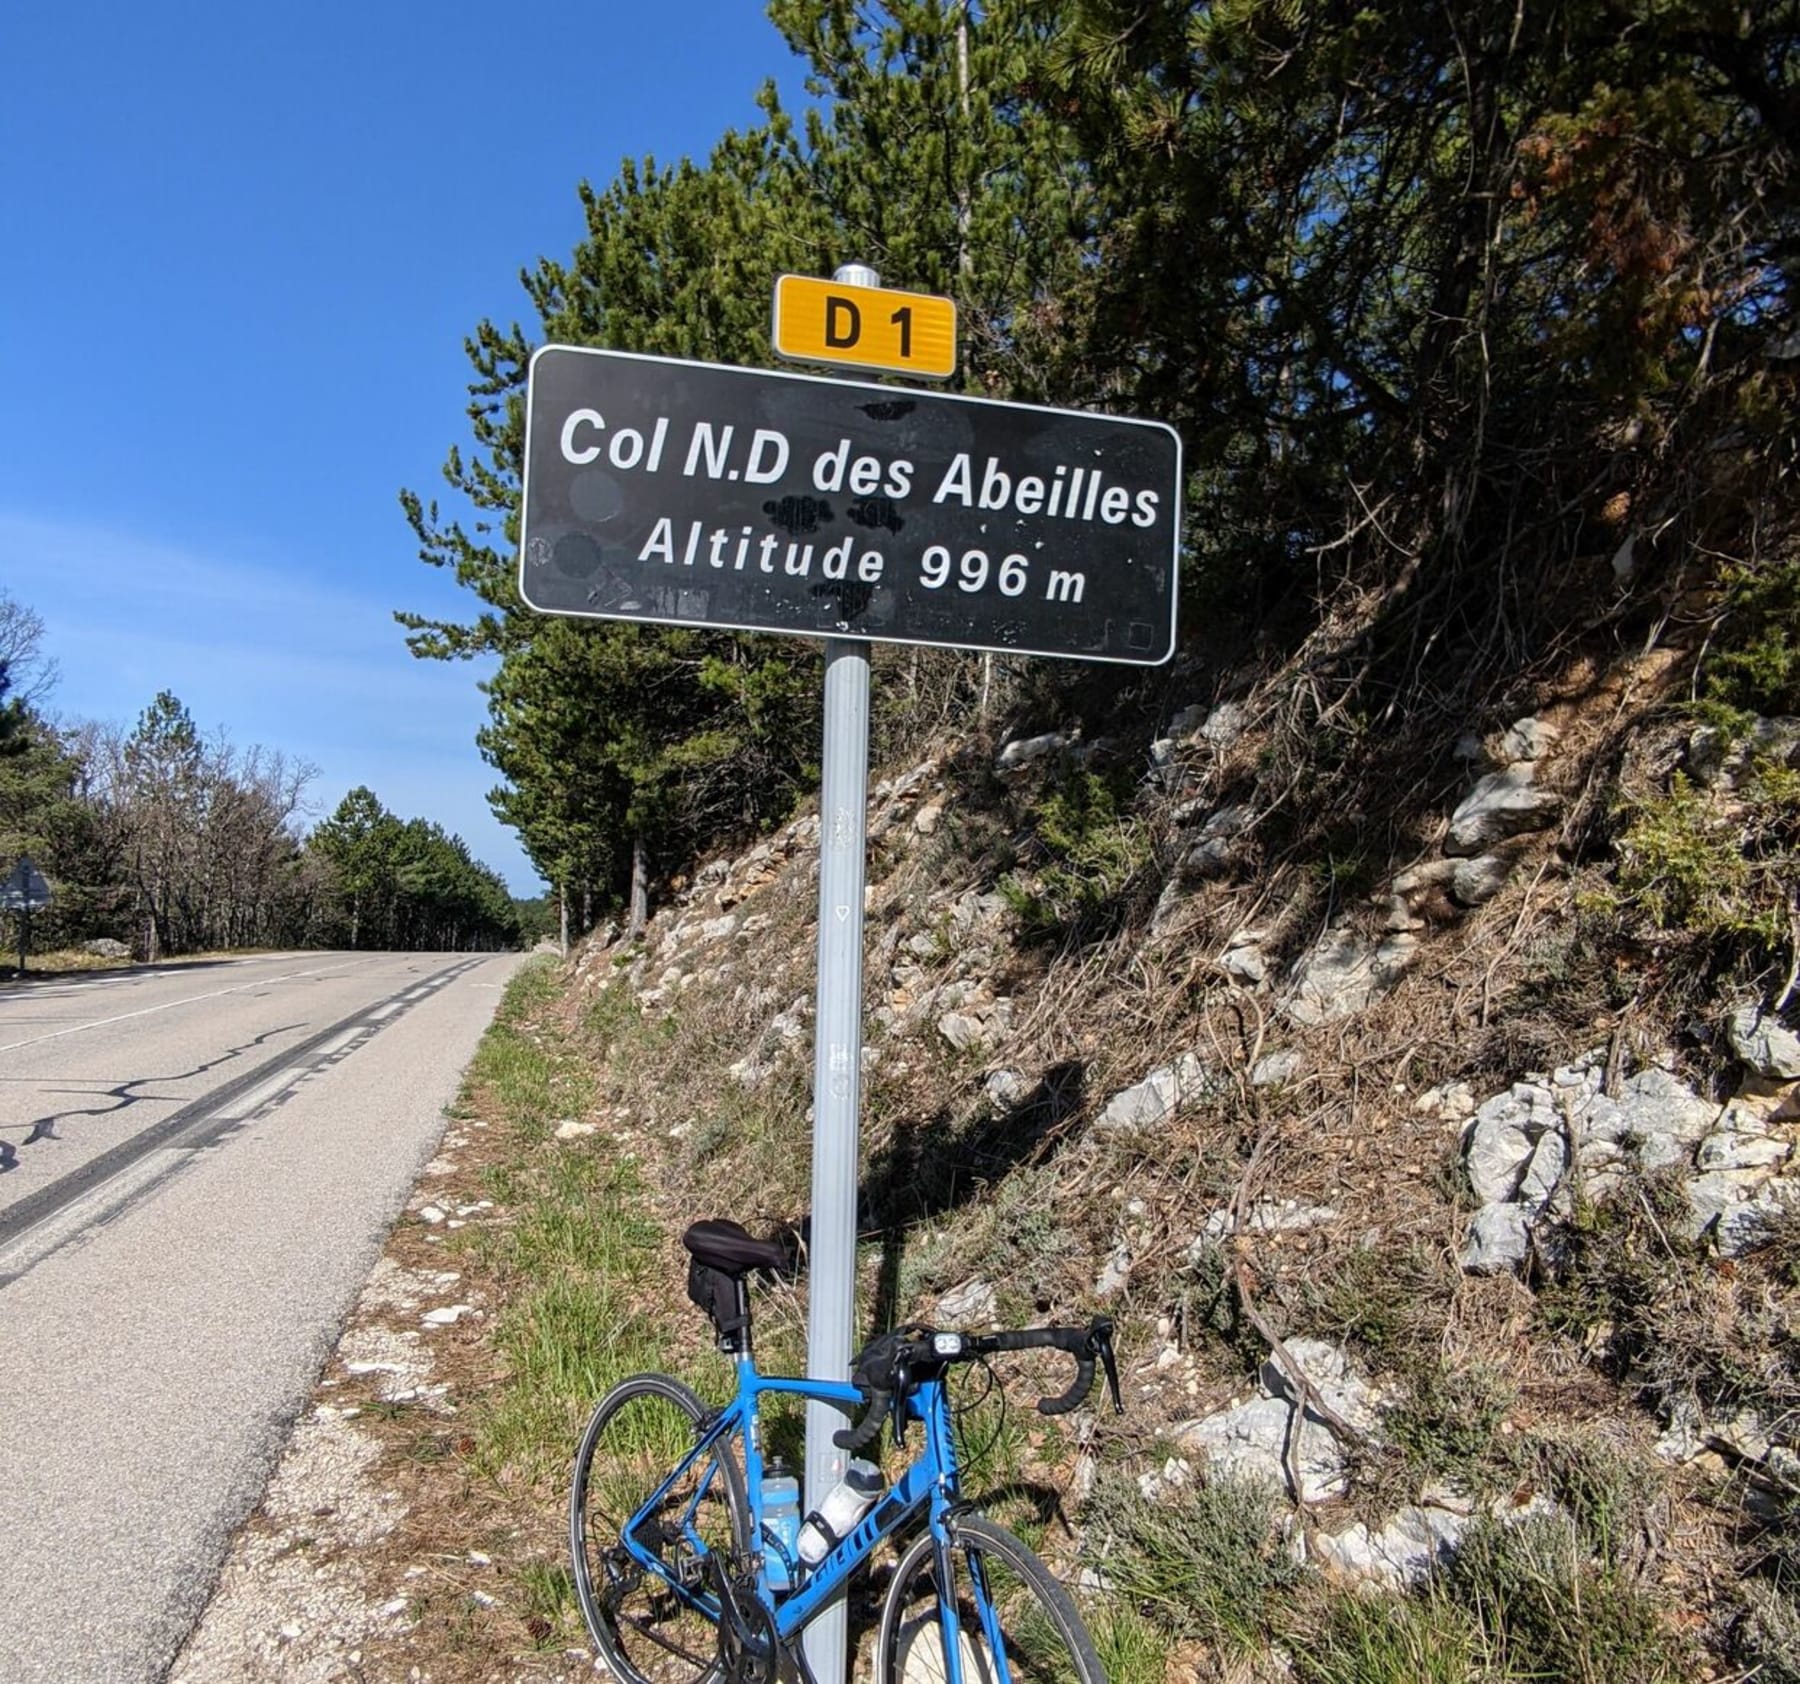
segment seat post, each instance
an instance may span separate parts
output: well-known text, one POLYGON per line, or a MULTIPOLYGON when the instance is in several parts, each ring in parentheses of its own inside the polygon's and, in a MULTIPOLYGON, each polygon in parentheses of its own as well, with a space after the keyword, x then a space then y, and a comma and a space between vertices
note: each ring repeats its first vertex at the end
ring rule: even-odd
POLYGON ((731 1279, 734 1298, 734 1318, 736 1325, 727 1331, 721 1331, 719 1338, 719 1349, 726 1354, 736 1356, 749 1355, 752 1345, 752 1322, 747 1277, 740 1275, 731 1279))

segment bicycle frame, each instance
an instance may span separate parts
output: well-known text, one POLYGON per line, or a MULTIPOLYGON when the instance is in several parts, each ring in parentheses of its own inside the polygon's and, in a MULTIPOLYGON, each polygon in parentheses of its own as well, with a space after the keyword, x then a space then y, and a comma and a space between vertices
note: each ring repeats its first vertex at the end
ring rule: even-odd
MULTIPOLYGON (((865 1402, 853 1384, 802 1377, 765 1377, 758 1372, 750 1351, 736 1356, 737 1389, 733 1399, 708 1421, 698 1441, 623 1528, 623 1542, 643 1571, 660 1577, 676 1595, 716 1622, 721 1615, 716 1601, 701 1585, 682 1585, 633 1535, 640 1517, 660 1504, 670 1488, 735 1434, 742 1447, 747 1501, 757 1558, 756 1581, 759 1598, 770 1611, 777 1636, 785 1644, 796 1638, 885 1539, 895 1536, 923 1513, 939 1546, 941 1614, 951 1684, 962 1684, 962 1657, 956 1608, 941 1588, 948 1585, 946 1519, 959 1500, 958 1465, 945 1386, 939 1378, 919 1381, 909 1400, 909 1415, 921 1424, 924 1442, 919 1454, 846 1536, 806 1573, 803 1584, 782 1592, 770 1586, 765 1554, 760 1407, 764 1396, 789 1396, 832 1404, 852 1416, 865 1402)), ((1003 1639, 977 1565, 972 1563, 976 1601, 1003 1684, 1006 1677, 1003 1639)), ((689 1516, 697 1509, 709 1482, 704 1481, 689 1505, 689 1516)), ((699 1545, 698 1533, 688 1524, 689 1541, 699 1545)))

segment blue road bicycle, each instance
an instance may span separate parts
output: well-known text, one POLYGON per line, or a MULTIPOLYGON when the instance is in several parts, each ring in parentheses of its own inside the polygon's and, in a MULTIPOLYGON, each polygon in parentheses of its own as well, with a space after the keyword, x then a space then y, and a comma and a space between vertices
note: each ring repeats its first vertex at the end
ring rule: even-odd
POLYGON ((571 1558, 580 1608, 601 1658, 621 1684, 814 1684, 798 1640, 809 1623, 891 1539, 898 1550, 874 1639, 872 1676, 880 1684, 1103 1684, 1104 1673, 1074 1600, 1030 1548, 963 1498, 947 1383, 950 1368, 1004 1352, 1047 1347, 1070 1355, 1077 1369, 1068 1391, 1037 1403, 1043 1414, 1067 1413, 1083 1402, 1102 1363, 1116 1409, 1120 1407, 1110 1321, 979 1335, 912 1326, 878 1337, 860 1352, 851 1382, 761 1375, 754 1360, 747 1276, 786 1268, 786 1252, 728 1221, 707 1221, 688 1228, 689 1294, 712 1318, 719 1347, 736 1364, 736 1395, 716 1410, 672 1376, 644 1373, 621 1382, 598 1404, 579 1445, 570 1504, 571 1558), (824 1401, 859 1419, 833 1436, 852 1455, 876 1442, 888 1422, 902 1445, 910 1423, 922 1428, 918 1453, 857 1521, 810 1565, 765 1508, 762 1401, 772 1396, 824 1401))

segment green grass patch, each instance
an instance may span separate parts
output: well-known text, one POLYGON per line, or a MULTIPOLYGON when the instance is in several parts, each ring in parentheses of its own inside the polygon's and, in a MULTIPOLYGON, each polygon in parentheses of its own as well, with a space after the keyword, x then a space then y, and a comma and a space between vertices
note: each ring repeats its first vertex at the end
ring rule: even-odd
POLYGON ((521 1564, 514 1575, 519 1591, 519 1603, 524 1626, 539 1651, 558 1647, 568 1638, 585 1639, 575 1595, 573 1574, 565 1562, 529 1561, 521 1564))
POLYGON ((1203 1480, 1195 1476, 1148 1499, 1130 1474, 1102 1468, 1084 1518, 1084 1547, 1093 1565, 1123 1604, 1174 1635, 1201 1639, 1230 1659, 1258 1653, 1286 1613, 1288 1598, 1311 1577, 1291 1556, 1278 1526, 1279 1494, 1265 1483, 1226 1476, 1203 1480))
POLYGON ((547 957, 526 962, 515 974, 494 1021, 470 1064, 465 1089, 483 1093, 504 1115, 506 1125, 528 1144, 548 1138, 560 1118, 580 1114, 593 1101, 593 1078, 584 1062, 568 1055, 561 1034, 548 1024, 545 1010, 560 994, 556 960, 547 957))
POLYGON ((1669 1635, 1654 1605, 1618 1570, 1591 1560, 1576 1526, 1568 1517, 1546 1515, 1508 1524, 1484 1523, 1471 1527, 1443 1578, 1446 1592, 1481 1623, 1487 1670, 1505 1680, 1572 1680, 1584 1684, 1670 1684, 1693 1677, 1691 1661, 1669 1635))
POLYGON ((1423 1594, 1408 1598, 1346 1594, 1329 1597, 1316 1625, 1290 1641, 1294 1677, 1302 1684, 1469 1684, 1492 1677, 1485 1663, 1486 1644, 1479 1619, 1435 1586, 1423 1594))
POLYGON ((1455 1475, 1478 1482, 1514 1394, 1496 1371, 1478 1364, 1452 1369, 1439 1359, 1413 1365, 1407 1375, 1407 1390, 1383 1418, 1383 1432, 1422 1482, 1455 1475))
POLYGON ((1092 1601, 1082 1610, 1109 1684, 1164 1684, 1169 1662, 1169 1640, 1153 1621, 1132 1608, 1115 1601, 1092 1601))
POLYGON ((591 1048, 565 1033, 554 1009, 562 993, 556 963, 546 960, 521 966, 470 1068, 464 1099, 503 1131, 510 1150, 486 1175, 491 1196, 510 1216, 469 1242, 503 1288, 504 1307, 496 1318, 493 1341, 506 1375, 486 1400, 474 1425, 476 1468, 496 1478, 506 1470, 533 1480, 561 1480, 585 1415, 608 1388, 631 1372, 668 1367, 665 1332, 658 1313, 669 1296, 647 1280, 657 1235, 642 1213, 643 1187, 633 1163, 604 1156, 592 1139, 562 1143, 551 1138, 554 1118, 579 1114, 593 1094, 591 1048))

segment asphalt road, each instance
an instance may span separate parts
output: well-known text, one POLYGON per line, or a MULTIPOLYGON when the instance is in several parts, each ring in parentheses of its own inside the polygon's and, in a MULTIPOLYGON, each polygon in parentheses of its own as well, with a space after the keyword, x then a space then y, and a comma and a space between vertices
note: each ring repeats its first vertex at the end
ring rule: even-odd
POLYGON ((396 1213, 442 1133, 444 1112, 518 956, 300 953, 34 983, 0 995, 0 1567, 8 1587, 0 1631, 0 1679, 7 1684, 128 1684, 160 1678, 205 1603, 232 1532, 251 1509, 396 1213))

